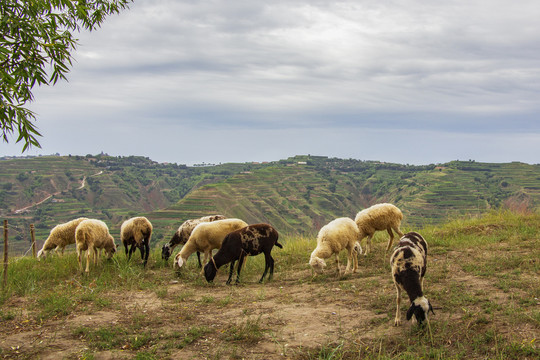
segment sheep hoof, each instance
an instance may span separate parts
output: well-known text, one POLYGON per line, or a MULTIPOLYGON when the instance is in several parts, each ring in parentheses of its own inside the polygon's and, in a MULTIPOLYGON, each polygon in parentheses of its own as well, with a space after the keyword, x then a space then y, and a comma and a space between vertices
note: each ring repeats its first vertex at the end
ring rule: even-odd
POLYGON ((400 326, 401 325, 401 321, 399 319, 395 319, 394 326, 400 326))

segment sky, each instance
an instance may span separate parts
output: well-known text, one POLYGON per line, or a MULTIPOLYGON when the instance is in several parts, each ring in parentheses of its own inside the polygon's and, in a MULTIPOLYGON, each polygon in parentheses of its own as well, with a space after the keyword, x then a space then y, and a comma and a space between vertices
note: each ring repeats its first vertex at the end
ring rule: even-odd
POLYGON ((79 43, 67 81, 34 89, 35 100, 29 107, 36 112, 41 146, 21 154, 22 144, 0 142, 0 155, 82 155, 104 153, 115 156, 141 155, 156 161, 184 164, 273 161, 304 154, 421 165, 459 160, 540 163, 540 4, 535 0, 469 0, 425 1, 417 0, 381 1, 219 0, 135 0, 128 10, 107 19, 98 31, 78 33, 79 43))

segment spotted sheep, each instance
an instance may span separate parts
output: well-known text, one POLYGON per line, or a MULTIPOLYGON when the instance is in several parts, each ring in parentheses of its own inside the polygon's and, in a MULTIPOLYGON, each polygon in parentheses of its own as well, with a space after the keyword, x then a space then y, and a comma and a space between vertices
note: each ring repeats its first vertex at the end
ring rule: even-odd
POLYGON ((432 306, 423 293, 423 281, 426 271, 428 247, 424 238, 419 234, 415 232, 409 232, 402 237, 399 242, 390 259, 393 279, 397 292, 396 300, 397 304, 394 325, 397 326, 401 324, 400 309, 400 297, 402 288, 406 292, 409 297, 411 305, 407 312, 407 320, 410 320, 413 315, 420 325, 427 318, 429 310, 434 314, 432 306))
POLYGON ((235 262, 238 261, 236 283, 239 283, 241 269, 246 256, 254 256, 264 252, 265 258, 265 270, 259 282, 261 284, 269 271, 268 281, 272 280, 274 268, 274 260, 271 255, 272 247, 276 246, 282 249, 282 245, 278 243, 278 234, 277 230, 268 224, 261 223, 248 226, 230 233, 224 239, 221 247, 211 261, 207 263, 204 269, 205 278, 209 282, 213 281, 219 268, 225 264, 230 263, 229 277, 226 283, 230 285, 231 281, 235 262))
MULTIPOLYGON (((174 248, 178 245, 186 244, 192 232, 197 225, 204 222, 211 222, 226 219, 226 217, 222 215, 212 215, 210 216, 206 216, 196 219, 190 219, 185 221, 177 230, 172 237, 168 243, 163 245, 162 250, 162 259, 167 261, 171 255, 174 248)), ((199 267, 201 267, 200 252, 197 252, 199 267)))

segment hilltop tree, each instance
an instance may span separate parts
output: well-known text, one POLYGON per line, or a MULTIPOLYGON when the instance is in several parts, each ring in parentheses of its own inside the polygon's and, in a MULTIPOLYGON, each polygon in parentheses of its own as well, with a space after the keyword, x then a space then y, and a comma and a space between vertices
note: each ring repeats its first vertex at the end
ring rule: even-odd
POLYGON ((8 136, 13 135, 17 137, 16 142, 24 141, 23 152, 31 146, 41 147, 36 137, 41 136, 35 125, 36 115, 25 106, 34 99, 32 90, 35 85, 54 85, 59 79, 65 79, 72 62, 72 53, 76 48, 77 40, 72 34, 83 29, 91 31, 99 27, 108 15, 115 14, 128 7, 129 0, 1 0, 0 5, 0 122, 3 141, 8 142, 8 136), (52 71, 47 74, 48 67, 52 71))

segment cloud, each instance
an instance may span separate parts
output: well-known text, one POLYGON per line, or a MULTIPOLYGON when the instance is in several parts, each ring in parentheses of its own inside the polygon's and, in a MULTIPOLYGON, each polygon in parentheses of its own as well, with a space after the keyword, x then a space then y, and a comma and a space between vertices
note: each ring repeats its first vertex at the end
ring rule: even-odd
MULTIPOLYGON (((394 132, 394 139, 412 131, 471 141, 470 146, 461 146, 471 154, 481 154, 472 140, 491 133, 498 142, 502 134, 520 142, 524 134, 540 134, 539 110, 540 68, 537 60, 540 56, 540 11, 535 1, 525 0, 518 5, 502 0, 486 0, 439 2, 409 1, 274 1, 269 3, 248 1, 229 2, 216 0, 201 2, 164 0, 157 2, 135 1, 130 10, 109 19, 96 32, 80 34, 80 44, 69 82, 49 88, 36 89, 36 103, 32 106, 40 114, 38 125, 46 138, 74 138, 70 124, 76 122, 78 130, 94 126, 103 129, 103 143, 122 142, 121 131, 148 133, 149 124, 167 140, 160 142, 156 135, 153 152, 171 152, 164 144, 186 133, 204 133, 207 138, 217 140, 224 134, 245 138, 254 132, 269 133, 289 139, 288 134, 302 135, 303 141, 283 141, 281 149, 289 155, 327 141, 323 137, 333 133, 345 135, 369 132, 378 140, 387 132, 394 132)), ((493 152, 493 159, 506 157, 505 151, 524 158, 529 156, 511 141, 503 141, 508 148, 493 152)), ((365 153, 336 139, 337 144, 348 151, 337 151, 344 156, 362 158, 365 153)), ((448 140, 447 155, 440 157, 455 158, 458 153, 448 140)), ((421 162, 425 152, 411 153, 411 162, 421 162)), ((257 148, 261 153, 278 152, 269 144, 257 148)), ((208 143, 208 156, 223 153, 208 143)), ((195 155, 186 153, 179 161, 186 158, 195 155)), ((79 144, 74 143, 72 152, 76 152, 79 144)), ((238 153, 245 153, 240 144, 238 153)))

